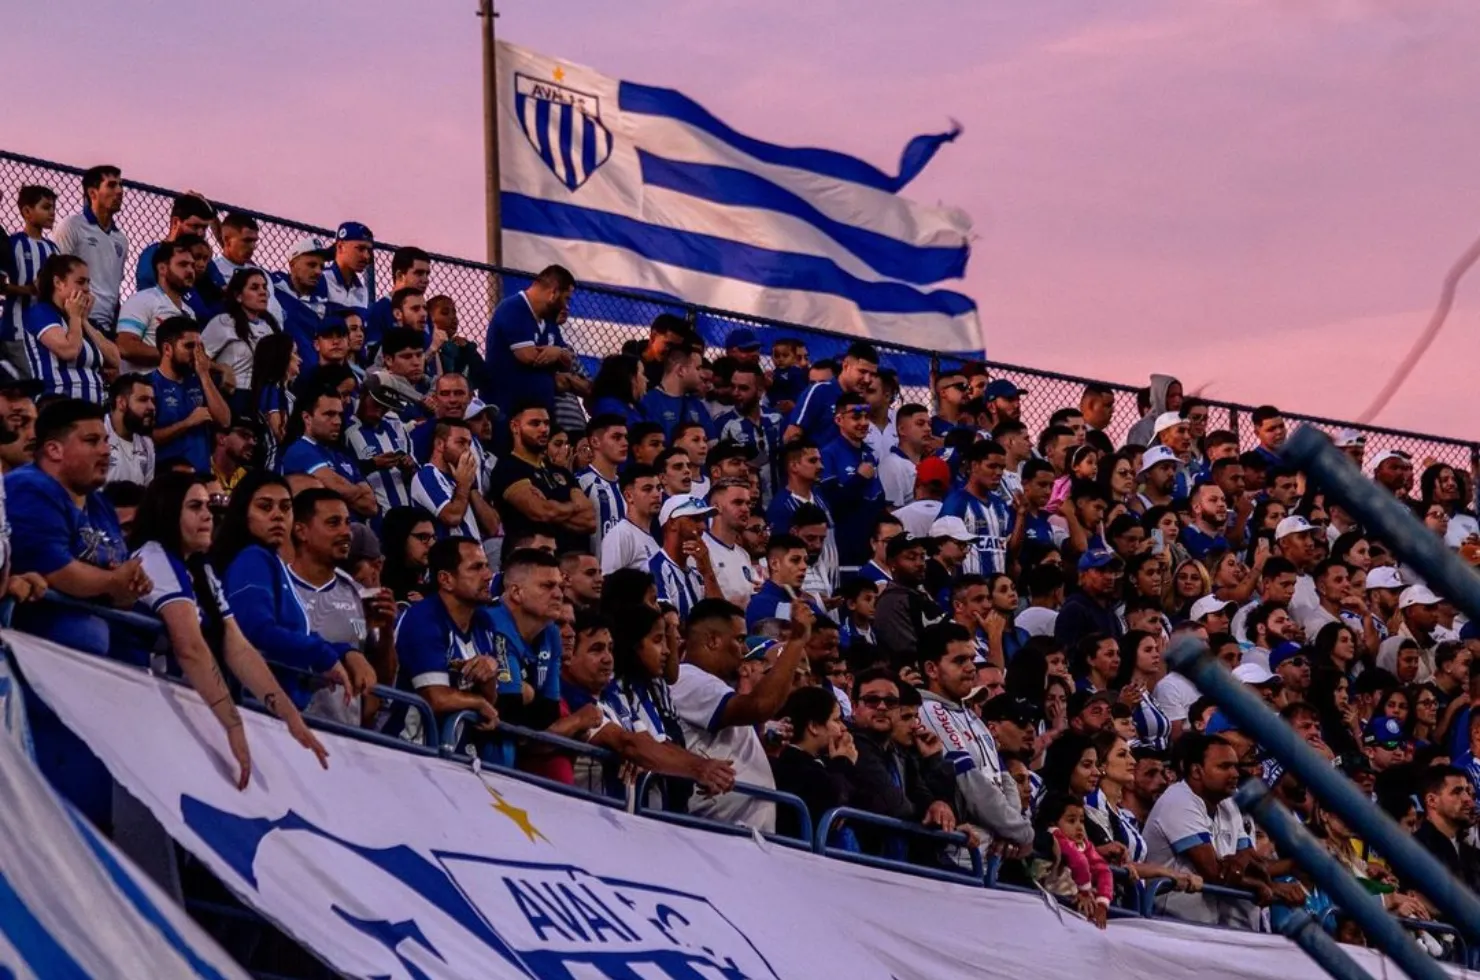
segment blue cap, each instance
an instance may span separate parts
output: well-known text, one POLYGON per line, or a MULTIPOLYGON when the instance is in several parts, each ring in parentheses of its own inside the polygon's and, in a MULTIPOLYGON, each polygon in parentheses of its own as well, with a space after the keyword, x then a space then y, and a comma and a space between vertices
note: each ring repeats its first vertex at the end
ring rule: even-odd
POLYGON ((726 336, 724 345, 726 349, 736 349, 750 351, 759 351, 761 346, 760 342, 754 332, 748 328, 741 327, 733 330, 726 336))
POLYGON ((1220 710, 1214 712, 1208 719, 1204 727, 1204 734, 1210 736, 1232 731, 1237 731, 1237 726, 1225 715, 1220 710))
POLYGON ((326 336, 336 334, 347 334, 348 330, 346 318, 346 313, 357 312, 352 310, 336 310, 328 312, 315 326, 315 336, 326 336))
POLYGON ((1406 741, 1402 725, 1395 719, 1385 716, 1378 716, 1369 721, 1363 732, 1363 744, 1368 746, 1381 745, 1395 745, 1406 741))
POLYGON ((1012 381, 1005 379, 998 379, 990 382, 985 390, 984 398, 989 401, 996 398, 1015 399, 1025 393, 1026 389, 1021 389, 1012 381))
POLYGON ((749 661, 763 660, 769 651, 778 641, 770 638, 759 636, 748 636, 745 641, 746 653, 742 659, 749 661))
POLYGON ((1459 632, 1459 636, 1461 640, 1471 640, 1480 639, 1480 621, 1472 620, 1468 620, 1461 628, 1459 632))
POLYGON ((336 241, 345 242, 356 242, 361 241, 374 243, 374 236, 370 229, 362 223, 350 221, 342 223, 335 234, 336 241))
POLYGON ((1275 670, 1284 662, 1301 653, 1303 649, 1302 645, 1293 641, 1286 641, 1279 644, 1270 652, 1269 659, 1270 670, 1275 670))
POLYGON ((1105 568, 1113 564, 1121 564, 1121 559, 1112 550, 1101 548, 1090 548, 1078 560, 1078 570, 1082 572, 1092 570, 1105 568))

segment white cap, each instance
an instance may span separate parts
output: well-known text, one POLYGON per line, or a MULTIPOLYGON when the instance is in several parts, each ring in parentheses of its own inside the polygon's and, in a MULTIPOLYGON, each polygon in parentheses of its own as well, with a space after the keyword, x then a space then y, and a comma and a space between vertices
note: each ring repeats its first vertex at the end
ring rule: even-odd
POLYGON ((1358 430, 1350 428, 1343 428, 1338 431, 1333 440, 1336 447, 1345 448, 1366 446, 1366 435, 1358 430))
POLYGON ((1143 453, 1141 466, 1138 475, 1145 473, 1155 466, 1164 463, 1181 464, 1175 453, 1168 447, 1164 445, 1157 445, 1149 448, 1143 453))
POLYGON ((1211 613, 1222 612, 1231 606, 1237 605, 1231 601, 1218 599, 1215 595, 1210 594, 1199 599, 1193 604, 1190 614, 1190 618, 1195 621, 1200 620, 1211 613))
POLYGON ((706 517, 716 513, 717 509, 707 504, 702 498, 691 495, 677 495, 670 498, 663 503, 660 512, 660 526, 665 525, 674 518, 689 517, 706 517))
POLYGON ((1397 568, 1390 566, 1379 566, 1369 569, 1364 586, 1368 589, 1379 588, 1400 590, 1405 587, 1401 576, 1397 568))
POLYGON ((1399 609, 1405 609, 1411 606, 1418 605, 1425 606, 1436 605, 1443 600, 1426 586, 1421 584, 1407 587, 1400 595, 1398 605, 1399 609))
POLYGON ((1232 671, 1234 678, 1247 685, 1259 686, 1273 682, 1278 683, 1280 679, 1263 666, 1257 663, 1242 663, 1232 671))
POLYGON ((473 419, 483 412, 488 411, 491 407, 477 397, 473 397, 470 401, 465 410, 463 418, 465 421, 473 419))
POLYGON ((289 251, 288 256, 289 261, 305 254, 319 254, 327 256, 331 248, 330 244, 323 239, 313 236, 304 236, 296 241, 289 251))
POLYGON ((1396 458, 1407 462, 1411 462, 1411 458, 1405 453, 1395 450, 1385 450, 1376 454, 1370 461, 1371 468, 1374 473, 1381 464, 1391 459, 1396 458))
POLYGON ((971 533, 961 518, 953 516, 938 517, 931 525, 929 537, 936 539, 945 538, 964 543, 974 543, 980 540, 981 536, 971 533))
POLYGON ((1317 530, 1305 517, 1295 515, 1283 518, 1277 525, 1275 531, 1275 539, 1280 540, 1287 536, 1300 533, 1313 532, 1317 530))
POLYGON ((1158 435, 1166 430, 1182 424, 1186 424, 1186 420, 1178 412, 1172 411, 1166 411, 1157 416, 1154 425, 1153 435, 1158 435))

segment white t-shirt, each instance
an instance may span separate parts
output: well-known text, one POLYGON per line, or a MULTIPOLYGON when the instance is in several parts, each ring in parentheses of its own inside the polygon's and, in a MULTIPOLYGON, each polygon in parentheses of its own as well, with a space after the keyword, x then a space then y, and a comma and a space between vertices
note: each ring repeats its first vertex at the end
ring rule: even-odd
POLYGON ((647 571, 650 559, 660 550, 652 535, 629 520, 624 518, 608 531, 602 541, 601 565, 603 576, 624 568, 647 571))
POLYGON ((895 511, 894 516, 898 518, 908 533, 915 537, 929 537, 931 526, 940 513, 942 502, 934 500, 916 500, 895 511))
POLYGON ((249 390, 251 386, 253 355, 258 341, 276 332, 265 320, 249 321, 249 341, 242 341, 237 335, 235 322, 229 314, 222 313, 208 321, 201 333, 202 342, 209 358, 230 368, 235 376, 237 388, 241 390, 249 390))
POLYGON ((110 415, 105 417, 105 425, 109 446, 109 467, 105 483, 130 482, 145 486, 152 482, 155 472, 155 450, 151 437, 137 434, 132 440, 125 439, 114 430, 110 415))
MULTIPOLYGON (((748 725, 715 728, 725 706, 736 692, 724 681, 692 664, 684 663, 671 690, 672 703, 679 717, 688 750, 706 758, 728 760, 734 764, 736 781, 771 789, 775 787, 770 765, 755 729, 748 725)), ((713 797, 694 794, 689 809, 695 815, 746 826, 764 832, 773 832, 775 825, 775 804, 732 792, 713 797)))
POLYGON ((1178 673, 1169 673, 1158 682, 1153 691, 1153 698, 1162 709, 1169 722, 1187 721, 1190 708, 1202 695, 1200 691, 1190 680, 1178 673))
POLYGON ((1014 619, 1014 623, 1025 630, 1030 636, 1053 636, 1058 615, 1058 611, 1042 607, 1030 606, 1017 613, 1014 619))
POLYGON ((1451 549, 1458 549, 1470 535, 1480 534, 1480 522, 1473 516, 1462 513, 1457 513, 1449 518, 1445 541, 1451 549))
POLYGON ((878 473, 886 498, 891 506, 898 508, 912 502, 917 469, 917 465, 904 455, 894 452, 880 457, 878 473))
POLYGON ((1184 857, 1187 851, 1200 844, 1212 844, 1218 858, 1224 858, 1252 846, 1241 814, 1231 798, 1223 800, 1210 815, 1204 801, 1193 792, 1186 782, 1177 782, 1168 788, 1157 801, 1148 817, 1143 833, 1147 844, 1147 862, 1172 867, 1182 871, 1195 872, 1195 867, 1184 857))
MULTIPOLYGON (((137 291, 126 300, 119 311, 117 328, 119 333, 129 333, 138 337, 151 348, 156 346, 156 331, 159 324, 172 317, 184 316, 194 320, 195 316, 189 305, 182 302, 178 307, 161 288, 156 286, 137 291)), ((123 361, 122 371, 148 374, 155 366, 123 361)))
POLYGON ((9 561, 11 529, 9 523, 5 503, 4 479, 0 479, 0 569, 5 568, 9 561))
POLYGON ((1300 619, 1308 609, 1319 607, 1319 597, 1315 587, 1313 578, 1308 574, 1298 574, 1296 583, 1288 609, 1291 616, 1300 619))
POLYGON ((703 539, 708 549, 717 580, 725 599, 744 609, 761 580, 746 551, 740 545, 726 546, 706 530, 703 539))
POLYGON ((62 219, 57 225, 53 238, 62 253, 78 256, 89 266, 90 286, 95 302, 89 317, 91 323, 112 330, 119 310, 120 289, 125 269, 128 240, 115 215, 111 228, 106 231, 87 213, 77 213, 62 219))

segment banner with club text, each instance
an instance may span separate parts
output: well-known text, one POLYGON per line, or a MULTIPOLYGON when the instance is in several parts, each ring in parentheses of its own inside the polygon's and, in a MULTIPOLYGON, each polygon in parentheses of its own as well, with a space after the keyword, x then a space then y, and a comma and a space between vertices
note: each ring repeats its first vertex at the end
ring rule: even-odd
MULTIPOLYGON (((1105 933, 1030 896, 938 882, 843 863, 763 842, 682 828, 575 799, 457 763, 329 735, 327 772, 272 719, 252 712, 246 718, 255 774, 245 792, 235 790, 223 734, 194 692, 134 670, 8 631, 4 634, 31 685, 100 756, 115 778, 239 896, 338 970, 357 978, 563 978, 567 980, 810 980, 821 977, 873 980, 1195 978, 1213 975, 1268 980, 1315 980, 1324 974, 1286 939, 1155 921, 1115 922, 1105 933)), ((1398 972, 1364 949, 1350 952, 1376 976, 1398 972)))

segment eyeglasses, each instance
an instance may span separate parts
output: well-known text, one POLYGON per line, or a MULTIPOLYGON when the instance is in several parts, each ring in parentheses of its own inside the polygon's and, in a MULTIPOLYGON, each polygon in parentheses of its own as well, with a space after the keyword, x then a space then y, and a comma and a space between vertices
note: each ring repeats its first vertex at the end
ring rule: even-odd
POLYGON ((408 535, 410 538, 414 539, 423 544, 432 542, 435 538, 434 532, 414 532, 408 535))
POLYGON ((1419 699, 1416 703, 1418 707, 1437 707, 1438 702, 1434 698, 1419 699))
POLYGON ((863 695, 857 700, 861 703, 872 708, 880 708, 891 709, 899 706, 900 702, 899 697, 880 695, 863 695))
POLYGON ((1303 656, 1296 656, 1282 662, 1298 668, 1309 666, 1309 660, 1303 656))

